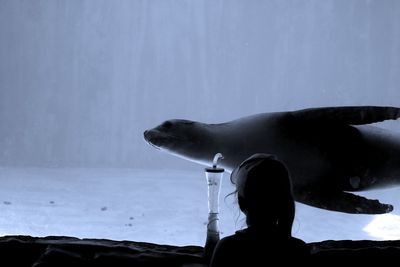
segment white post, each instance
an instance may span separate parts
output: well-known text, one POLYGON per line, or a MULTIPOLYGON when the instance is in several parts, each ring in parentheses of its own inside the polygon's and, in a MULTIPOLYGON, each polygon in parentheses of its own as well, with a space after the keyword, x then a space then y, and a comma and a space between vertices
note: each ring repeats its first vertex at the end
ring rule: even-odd
POLYGON ((208 207, 209 211, 207 229, 207 237, 204 251, 206 260, 209 261, 211 258, 215 247, 220 238, 219 231, 219 226, 218 222, 219 218, 218 216, 219 212, 219 197, 221 185, 224 169, 217 167, 217 163, 219 159, 223 158, 221 153, 217 153, 214 158, 213 163, 213 167, 205 169, 207 185, 208 187, 208 207))

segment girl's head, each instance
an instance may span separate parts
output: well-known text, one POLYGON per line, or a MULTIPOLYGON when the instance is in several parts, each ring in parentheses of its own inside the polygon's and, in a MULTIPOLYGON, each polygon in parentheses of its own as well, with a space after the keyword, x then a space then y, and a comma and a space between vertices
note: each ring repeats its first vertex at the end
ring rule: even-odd
POLYGON ((266 154, 254 154, 234 169, 231 175, 231 179, 236 185, 239 207, 246 216, 246 221, 248 226, 271 227, 275 226, 284 234, 291 235, 291 230, 293 222, 295 210, 295 206, 292 194, 290 178, 288 171, 284 164, 278 160, 273 156, 266 154))

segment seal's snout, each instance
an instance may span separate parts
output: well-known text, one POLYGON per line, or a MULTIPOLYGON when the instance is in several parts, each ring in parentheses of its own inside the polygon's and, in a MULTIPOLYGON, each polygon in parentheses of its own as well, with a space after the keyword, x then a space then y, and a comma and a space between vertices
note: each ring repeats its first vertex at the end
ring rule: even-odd
POLYGON ((152 141, 152 140, 154 136, 153 135, 150 130, 146 130, 145 132, 144 130, 143 136, 146 142, 148 142, 150 144, 154 143, 152 141))
POLYGON ((158 149, 160 149, 158 145, 159 141, 156 132, 153 130, 145 130, 143 134, 145 141, 152 146, 158 149))
POLYGON ((150 131, 146 130, 145 130, 143 134, 145 140, 148 141, 148 132, 150 131))

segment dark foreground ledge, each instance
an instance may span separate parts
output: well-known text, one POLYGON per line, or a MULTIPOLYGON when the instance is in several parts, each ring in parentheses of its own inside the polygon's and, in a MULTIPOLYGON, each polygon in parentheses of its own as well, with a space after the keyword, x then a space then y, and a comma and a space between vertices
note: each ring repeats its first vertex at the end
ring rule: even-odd
MULTIPOLYGON (((32 266, 36 267, 59 266, 169 266, 183 267, 196 266, 204 266, 203 248, 198 246, 179 246, 161 245, 141 242, 123 241, 115 241, 99 239, 81 239, 70 237, 52 237, 38 238, 27 236, 6 236, 0 238, 0 266, 32 266)), ((388 262, 400 259, 400 241, 370 241, 366 240, 358 241, 344 240, 342 241, 328 241, 309 243, 312 253, 311 259, 312 263, 323 264, 337 262, 359 261, 374 260, 381 262, 388 262)))

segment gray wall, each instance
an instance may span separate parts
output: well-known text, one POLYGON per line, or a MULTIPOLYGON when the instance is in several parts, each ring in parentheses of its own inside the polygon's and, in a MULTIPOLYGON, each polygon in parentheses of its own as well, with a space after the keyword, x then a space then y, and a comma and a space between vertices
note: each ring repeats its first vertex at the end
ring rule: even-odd
MULTIPOLYGON (((0 165, 15 165, 148 168, 154 165, 160 167, 194 167, 182 160, 159 152, 143 142, 142 131, 170 118, 183 118, 212 122, 219 122, 254 113, 331 105, 400 105, 400 1, 394 0, 324 0, 283 1, 229 0, 150 0, 146 1, 76 0, 51 0, 43 1, 0 0, 0 165)), ((388 127, 398 127, 398 123, 388 127)))

